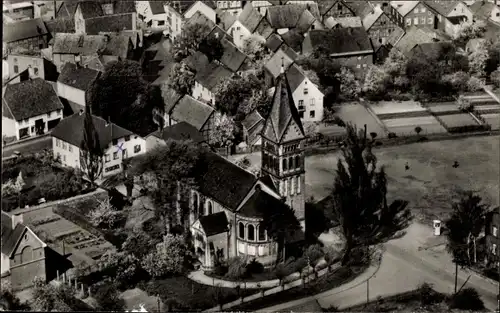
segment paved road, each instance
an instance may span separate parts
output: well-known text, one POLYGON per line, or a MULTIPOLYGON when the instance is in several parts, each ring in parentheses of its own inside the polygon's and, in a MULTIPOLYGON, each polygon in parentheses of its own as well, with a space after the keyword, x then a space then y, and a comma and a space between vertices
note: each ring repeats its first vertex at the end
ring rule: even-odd
POLYGON ((52 149, 52 139, 50 135, 46 136, 10 145, 3 147, 2 158, 8 157, 12 155, 14 151, 18 151, 22 154, 36 152, 40 151, 44 149, 52 149))

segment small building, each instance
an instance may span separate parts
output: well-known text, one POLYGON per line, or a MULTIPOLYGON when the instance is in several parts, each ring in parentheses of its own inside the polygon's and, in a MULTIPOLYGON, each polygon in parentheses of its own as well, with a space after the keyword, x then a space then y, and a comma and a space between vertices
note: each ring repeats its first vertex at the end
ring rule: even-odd
POLYGON ((222 11, 227 11, 235 16, 237 16, 242 12, 246 1, 216 1, 216 8, 222 11))
POLYGON ((252 148, 261 146, 261 133, 264 123, 264 119, 256 109, 249 114, 245 118, 242 122, 243 134, 244 140, 248 147, 252 148))
POLYGON ((2 135, 15 136, 18 140, 24 138, 43 134, 53 129, 63 117, 63 106, 52 84, 40 78, 27 80, 16 84, 10 84, 6 86, 2 101, 2 135))
MULTIPOLYGON (((123 170, 123 160, 145 153, 146 149, 146 141, 141 137, 113 123, 109 123, 97 116, 92 115, 92 120, 99 139, 99 143, 104 154, 102 177, 113 175, 119 173, 123 170)), ((59 160, 63 166, 71 167, 81 170, 80 153, 80 148, 84 138, 84 127, 85 113, 81 111, 62 120, 56 128, 52 132, 52 143, 54 159, 59 160)))
POLYGON ((31 78, 41 78, 45 80, 54 81, 57 79, 57 69, 53 63, 45 58, 38 52, 34 51, 35 52, 9 54, 7 58, 8 68, 12 78, 8 83, 16 83, 20 82, 20 77, 13 78, 18 74, 29 69, 31 78))
POLYGON ((230 78, 233 74, 230 70, 223 66, 219 62, 213 61, 205 67, 200 69, 195 76, 195 84, 192 90, 192 97, 198 100, 202 100, 213 105, 216 100, 214 94, 216 86, 221 82, 225 80, 230 78))
POLYGON ((21 2, 17 1, 9 1, 5 0, 7 1, 3 1, 3 12, 4 22, 11 23, 18 21, 27 20, 35 18, 34 6, 32 2, 30 1, 21 2))
POLYGON ((332 59, 338 60, 344 66, 351 68, 357 75, 362 76, 365 74, 369 66, 373 64, 374 52, 370 39, 367 32, 362 26, 358 28, 342 28, 327 30, 311 30, 305 38, 302 47, 302 51, 304 55, 311 54, 320 46, 332 59))
POLYGON ((242 48, 244 40, 255 32, 261 21, 264 17, 254 8, 252 2, 247 2, 242 12, 233 23, 227 30, 229 34, 233 37, 234 43, 237 47, 242 48))
POLYGON ((282 35, 291 30, 296 29, 297 33, 301 35, 306 34, 309 30, 322 29, 323 27, 319 19, 319 11, 315 15, 314 6, 310 5, 303 5, 291 4, 289 5, 282 5, 272 6, 267 9, 265 17, 272 29, 280 35, 282 35))
POLYGON ((353 17, 356 16, 352 9, 348 6, 346 2, 342 0, 336 0, 334 1, 318 1, 318 4, 323 23, 324 22, 331 17, 333 19, 353 17))
POLYGON ((438 16, 438 23, 437 28, 443 31, 450 36, 453 36, 456 32, 457 27, 464 21, 469 22, 473 22, 473 15, 471 11, 466 4, 462 1, 457 1, 455 0, 451 1, 435 0, 430 1, 426 1, 424 2, 426 6, 436 12, 438 16))
POLYGON ((197 144, 202 144, 207 143, 205 139, 199 131, 195 127, 191 125, 186 122, 180 122, 156 131, 146 136, 146 151, 149 151, 153 149, 158 146, 165 145, 166 141, 171 140, 177 141, 186 140, 190 140, 197 144))
POLYGON ((286 72, 286 76, 290 86, 295 104, 296 104, 299 115, 302 122, 306 122, 323 121, 323 103, 324 95, 320 88, 310 80, 296 64, 292 64, 286 72))
POLYGON ((30 228, 24 225, 23 215, 10 215, 2 211, 1 216, 1 273, 2 281, 6 280, 9 281, 14 291, 24 289, 33 286, 33 281, 35 277, 39 278, 45 281, 47 278, 47 271, 48 265, 46 259, 47 244, 40 239, 30 228))
POLYGON ((411 56, 411 51, 417 46, 421 44, 434 42, 433 38, 426 32, 416 27, 410 27, 406 32, 402 38, 401 38, 395 43, 394 48, 398 50, 406 56, 409 57, 411 56))
POLYGON ((34 19, 24 20, 6 24, 3 25, 3 41, 4 45, 3 50, 8 54, 13 52, 17 48, 22 48, 34 51, 38 51, 48 47, 48 32, 44 23, 40 18, 34 19))
POLYGON ((162 1, 135 1, 137 14, 140 21, 143 21, 149 28, 163 29, 167 29, 167 23, 168 15, 166 11, 165 6, 162 1))
POLYGON ((427 6, 424 1, 390 1, 391 6, 390 13, 395 21, 399 23, 399 26, 406 29, 414 26, 418 28, 429 28, 438 29, 440 21, 442 18, 437 11, 427 6))
POLYGON ((136 30, 137 21, 136 20, 136 13, 134 3, 131 1, 106 1, 102 2, 98 1, 82 1, 77 4, 74 14, 75 28, 75 32, 78 34, 83 34, 96 35, 100 32, 119 32, 123 30, 136 30))
POLYGON ((472 4, 469 8, 473 15, 473 21, 485 21, 485 22, 489 20, 498 24, 500 24, 500 7, 498 4, 482 1, 477 1, 472 4))
POLYGON ((486 217, 485 229, 486 247, 485 263, 497 267, 500 260, 499 258, 500 254, 500 235, 499 231, 500 227, 500 215, 498 212, 498 208, 496 210, 489 212, 486 217))
POLYGON ((59 97, 66 99, 71 107, 73 113, 77 113, 81 110, 84 110, 87 104, 87 97, 94 82, 98 79, 100 72, 87 68, 83 68, 71 63, 66 63, 63 67, 57 81, 57 90, 59 97))

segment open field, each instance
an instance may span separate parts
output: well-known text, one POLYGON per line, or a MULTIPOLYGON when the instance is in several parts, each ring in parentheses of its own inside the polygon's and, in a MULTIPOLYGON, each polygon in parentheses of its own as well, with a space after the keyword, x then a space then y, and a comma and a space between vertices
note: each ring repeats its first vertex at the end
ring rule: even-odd
POLYGON ((442 133, 446 133, 446 129, 439 124, 439 122, 433 116, 429 115, 429 116, 402 118, 387 119, 383 121, 389 131, 395 133, 399 135, 402 134, 415 135, 415 127, 420 126, 422 130, 421 134, 423 135, 427 134, 442 133))
MULTIPOLYGON (((446 213, 450 211, 451 201, 458 190, 473 190, 478 192, 483 198, 485 202, 495 206, 499 205, 499 169, 500 165, 498 161, 500 155, 499 146, 500 136, 488 136, 442 141, 418 143, 406 145, 380 148, 374 150, 379 165, 384 165, 388 177, 389 201, 396 199, 404 199, 410 202, 410 206, 416 213, 423 214, 428 219, 438 217, 443 218, 446 213), (459 168, 455 169, 451 166, 455 160, 459 162, 459 168), (405 162, 408 162, 410 169, 405 171, 405 162)), ((339 151, 326 154, 306 157, 306 198, 313 196, 318 201, 329 195, 332 187, 339 151)), ((260 166, 260 154, 253 154, 248 157, 254 166, 260 166)))
POLYGON ((438 114, 444 112, 460 112, 458 108, 458 104, 455 102, 444 102, 442 103, 432 103, 427 105, 428 108, 430 112, 438 114))
POLYGON ((379 138, 385 137, 386 132, 381 126, 377 120, 373 117, 363 105, 359 104, 342 104, 344 105, 335 108, 337 115, 346 123, 350 122, 354 123, 360 127, 366 124, 368 133, 373 132, 377 133, 379 138))
POLYGON ((457 114, 443 115, 439 117, 448 128, 453 127, 458 127, 472 125, 479 125, 476 121, 472 116, 467 113, 459 113, 457 114))
POLYGON ((370 103, 370 107, 375 114, 379 115, 383 114, 400 113, 415 112, 420 111, 424 111, 427 109, 421 106, 419 102, 413 101, 378 101, 380 102, 370 103))

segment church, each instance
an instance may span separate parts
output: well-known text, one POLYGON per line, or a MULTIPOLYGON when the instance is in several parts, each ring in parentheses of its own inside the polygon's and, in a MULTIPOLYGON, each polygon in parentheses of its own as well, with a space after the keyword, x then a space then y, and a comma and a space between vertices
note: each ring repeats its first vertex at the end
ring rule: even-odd
POLYGON ((203 269, 210 270, 215 266, 217 260, 225 260, 238 256, 247 256, 267 266, 276 261, 278 253, 277 243, 270 238, 262 225, 264 211, 271 207, 288 206, 292 208, 302 228, 302 234, 305 230, 305 134, 299 114, 293 101, 292 92, 283 69, 276 81, 276 86, 272 100, 272 107, 262 130, 261 174, 257 176, 212 152, 206 152, 204 169, 198 176, 197 189, 189 192, 189 224, 196 253, 203 269))

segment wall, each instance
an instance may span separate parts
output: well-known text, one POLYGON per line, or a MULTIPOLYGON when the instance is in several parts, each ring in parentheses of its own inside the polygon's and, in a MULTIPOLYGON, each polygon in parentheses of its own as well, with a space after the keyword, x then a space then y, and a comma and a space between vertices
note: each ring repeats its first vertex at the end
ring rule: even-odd
POLYGON ((396 7, 395 7, 391 5, 388 11, 388 13, 394 22, 399 26, 403 28, 405 27, 405 20, 401 14, 399 12, 396 7))
POLYGON ((76 10, 74 15, 75 25, 75 33, 85 34, 86 32, 85 27, 85 23, 81 9, 79 5, 76 10))
POLYGON ((337 57, 333 57, 333 59, 337 59, 342 65, 348 67, 354 71, 357 76, 363 76, 368 70, 369 66, 373 64, 373 54, 362 54, 358 55, 344 57, 343 56, 337 57))
POLYGON ((4 116, 2 116, 2 136, 6 136, 11 137, 16 136, 17 139, 19 139, 18 137, 17 124, 13 119, 8 118, 4 116))
POLYGON ((62 165, 79 169, 80 167, 80 149, 79 147, 62 141, 52 136, 52 143, 54 156, 55 158, 59 157, 62 165))
POLYGON ((273 250, 273 243, 271 239, 267 236, 267 232, 264 233, 264 239, 259 238, 259 229, 264 226, 260 226, 261 219, 256 219, 248 218, 241 216, 237 216, 237 222, 235 226, 237 233, 237 251, 238 255, 247 255, 251 257, 257 257, 268 256, 272 254, 273 250), (251 240, 249 236, 249 227, 253 227, 254 231, 254 239, 251 240), (245 236, 241 237, 242 233, 239 231, 244 230, 244 235, 245 236), (240 228, 243 226, 243 229, 240 228))
MULTIPOLYGON (((16 55, 12 54, 8 56, 7 60, 9 67, 9 72, 11 77, 12 77, 26 70, 31 66, 33 70, 31 72, 34 78, 40 78, 45 79, 44 59, 40 57, 27 56, 23 55, 16 55), (17 67, 17 71, 15 70, 17 67)), ((20 82, 20 77, 18 77, 9 82, 9 84, 16 83, 20 82)))
POLYGON ((138 15, 140 15, 139 14, 143 16, 145 22, 149 22, 151 20, 152 16, 152 12, 148 1, 135 1, 136 7, 136 11, 138 15))
POLYGON ((334 5, 331 8, 328 12, 326 12, 323 18, 323 21, 330 17, 336 18, 341 17, 350 17, 354 16, 353 12, 343 3, 340 1, 335 1, 334 5))
POLYGON ((21 139, 19 135, 19 130, 21 129, 28 128, 28 136, 36 136, 35 121, 39 119, 42 119, 45 125, 43 132, 45 133, 49 130, 47 122, 52 121, 59 119, 59 121, 63 117, 62 113, 62 109, 54 111, 41 115, 34 117, 29 118, 21 121, 16 121, 16 136, 18 140, 21 139))
POLYGON ((377 42, 380 44, 386 44, 389 37, 399 26, 389 18, 386 14, 382 14, 378 19, 372 26, 368 31, 368 35, 372 40, 372 42, 377 42))
POLYGON ((455 8, 449 13, 447 17, 461 16, 465 16, 467 17, 467 21, 472 22, 473 20, 473 15, 469 8, 463 3, 459 2, 458 2, 455 8))
POLYGON ((152 28, 165 29, 167 28, 167 17, 168 17, 167 13, 160 13, 162 14, 157 14, 153 15, 151 19, 152 21, 152 28))
POLYGON ((321 121, 323 117, 323 99, 324 97, 320 90, 307 78, 306 78, 293 93, 293 97, 295 105, 299 110, 300 101, 303 101, 303 106, 305 110, 301 119, 303 121, 321 121), (307 88, 309 94, 304 94, 304 89, 307 88), (311 117, 310 112, 314 110, 314 117, 311 117))
POLYGON ((65 63, 67 62, 71 63, 76 64, 75 55, 73 54, 60 54, 54 53, 53 56, 53 61, 56 66, 58 72, 60 72, 65 63))
POLYGON ((421 27, 432 28, 436 28, 434 24, 435 24, 435 19, 437 15, 425 5, 420 2, 413 10, 404 17, 404 24, 406 29, 412 26, 421 27))
POLYGON ((146 151, 150 151, 156 147, 161 146, 167 144, 163 140, 158 138, 155 136, 151 135, 151 136, 146 137, 145 142, 146 140, 146 151))
POLYGON ((227 11, 236 16, 238 16, 242 11, 243 10, 242 5, 242 1, 217 1, 216 4, 217 8, 222 10, 227 11))
POLYGON ((2 276, 10 271, 10 261, 8 256, 2 253, 1 254, 1 266, 0 271, 1 269, 1 274, 2 276))
POLYGON ((492 214, 492 220, 487 224, 488 229, 485 229, 486 237, 486 243, 487 255, 488 261, 493 262, 499 258, 500 254, 500 215, 496 212, 492 214), (497 237, 493 236, 493 227, 497 227, 497 237), (493 244, 496 244, 496 256, 492 252, 493 244))
POLYGON ((202 99, 209 102, 215 100, 211 91, 200 84, 199 82, 195 81, 195 85, 193 88, 192 92, 192 96, 193 98, 198 100, 202 99))
POLYGON ((69 86, 58 81, 57 84, 57 92, 59 96, 63 98, 76 103, 84 107, 86 106, 85 95, 86 94, 84 90, 82 90, 69 86))
POLYGON ((45 279, 46 275, 45 262, 45 250, 44 245, 30 230, 26 230, 15 252, 13 259, 10 260, 11 277, 12 289, 19 289, 31 286, 34 278, 37 277, 45 279), (23 253, 23 251, 32 251, 32 253, 23 253))
POLYGON ((183 17, 174 9, 168 5, 164 6, 167 16, 167 24, 170 28, 170 35, 172 40, 174 40, 180 35, 182 31, 183 17))
POLYGON ((210 144, 214 141, 212 140, 211 136, 212 130, 214 126, 214 114, 213 112, 200 131, 205 140, 210 144))
POLYGON ((245 38, 251 35, 251 33, 246 27, 241 24, 239 20, 236 20, 231 27, 227 32, 228 33, 233 37, 233 41, 236 46, 240 49, 244 48, 243 47, 243 42, 245 38))
POLYGON ((200 1, 196 1, 192 7, 187 11, 184 14, 184 18, 188 19, 193 16, 196 12, 200 12, 213 22, 215 23, 216 21, 216 12, 211 8, 202 2, 200 1))

